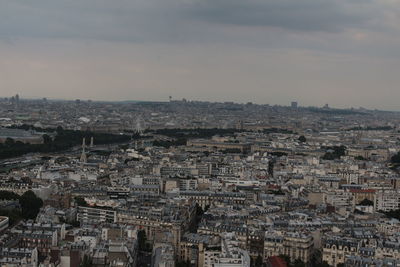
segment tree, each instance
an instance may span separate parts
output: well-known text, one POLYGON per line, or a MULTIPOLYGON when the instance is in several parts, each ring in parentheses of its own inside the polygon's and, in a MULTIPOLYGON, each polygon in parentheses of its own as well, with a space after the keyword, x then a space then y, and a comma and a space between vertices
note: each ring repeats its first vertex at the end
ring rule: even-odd
POLYGON ((302 260, 298 259, 297 259, 289 266, 296 267, 304 267, 306 266, 304 262, 302 260))
MULTIPOLYGON (((63 151, 82 143, 84 137, 87 141, 91 136, 95 139, 97 144, 101 144, 122 143, 130 141, 130 136, 125 135, 102 133, 96 133, 85 131, 65 130, 58 126, 57 129, 51 128, 39 129, 44 132, 55 132, 58 134, 54 137, 54 141, 48 134, 43 134, 43 144, 34 144, 24 143, 20 141, 15 141, 10 138, 6 140, 4 144, 0 144, 0 159, 3 159, 21 156, 28 153, 35 153, 40 152, 45 153, 63 151)), ((29 126, 26 125, 22 126, 15 126, 10 128, 25 129, 29 129, 29 126)))
POLYGON ((366 206, 373 206, 374 204, 374 202, 368 199, 366 199, 362 200, 359 204, 359 205, 366 206))
POLYGON ((42 139, 43 137, 43 143, 47 145, 47 144, 51 144, 52 140, 50 136, 46 134, 43 134, 42 139))
POLYGON ((257 267, 262 267, 263 265, 263 260, 261 256, 259 255, 258 255, 255 261, 255 262, 254 266, 257 267))
POLYGON ((196 203, 196 215, 201 217, 202 215, 203 217, 204 211, 201 207, 201 206, 196 203))
POLYGON ((18 209, 10 209, 12 210, 6 209, 0 209, 0 216, 4 216, 9 218, 9 223, 10 227, 14 225, 20 221, 22 216, 20 210, 18 209))
POLYGON ((286 255, 281 255, 283 254, 279 255, 279 257, 283 259, 287 264, 287 266, 292 267, 305 267, 306 265, 302 260, 298 259, 294 260, 294 261, 292 264, 290 257, 286 255))
POLYGON ((195 217, 190 224, 189 231, 193 233, 196 233, 198 228, 198 226, 201 221, 202 217, 204 213, 203 208, 202 210, 201 206, 196 203, 195 210, 196 215, 195 217))
POLYGON ((386 216, 390 218, 394 218, 398 220, 400 220, 400 209, 396 209, 398 210, 393 210, 385 212, 383 212, 386 216))
POLYGON ((275 161, 272 160, 268 161, 268 174, 271 176, 273 176, 274 172, 274 162, 275 161))
POLYGON ((84 256, 84 257, 80 265, 78 266, 83 267, 89 267, 93 266, 92 260, 89 256, 85 255, 84 256))
POLYGON ((6 138, 5 142, 3 143, 7 146, 11 146, 15 144, 15 143, 14 139, 10 138, 6 138))
POLYGON ((391 162, 395 164, 400 164, 400 152, 398 152, 398 153, 392 156, 391 158, 391 162))
POLYGON ((288 267, 291 261, 289 256, 281 254, 282 255, 277 256, 283 259, 283 260, 287 263, 288 267))
POLYGON ((345 156, 347 147, 345 146, 341 145, 343 146, 324 147, 327 151, 323 156, 322 159, 325 160, 331 160, 340 159, 341 156, 345 156))
POLYGON ((144 230, 140 230, 138 233, 138 242, 139 250, 143 250, 142 251, 147 249, 146 245, 147 237, 146 239, 146 234, 144 230))
POLYGON ((279 190, 273 190, 271 193, 275 195, 285 195, 285 192, 281 190, 283 189, 277 189, 279 190))
POLYGON ((63 132, 63 127, 59 126, 56 128, 57 135, 58 134, 59 134, 63 132))
POLYGON ((26 192, 20 197, 19 202, 21 206, 22 212, 22 216, 26 219, 35 219, 40 210, 40 209, 43 205, 43 200, 38 197, 30 190, 26 192))
POLYGON ((176 261, 175 266, 178 267, 189 267, 191 266, 190 261, 176 261))
POLYGON ((310 267, 329 267, 330 265, 325 262, 322 261, 322 252, 319 248, 318 250, 315 250, 311 258, 310 263, 310 267))
POLYGON ((305 137, 305 136, 302 135, 298 138, 299 142, 304 143, 307 141, 305 137))
POLYGON ((287 156, 288 154, 285 152, 275 151, 277 152, 271 152, 270 154, 277 157, 287 156))
POLYGON ((367 160, 362 156, 359 155, 355 157, 355 160, 363 160, 361 161, 367 160))
POLYGON ((122 150, 127 150, 129 148, 129 144, 122 144, 124 145, 119 145, 119 148, 122 150))
POLYGON ((83 199, 85 198, 79 197, 75 197, 75 202, 77 205, 78 206, 84 206, 82 207, 88 206, 87 202, 83 199))
POLYGON ((13 192, 7 191, 0 191, 0 200, 17 200, 21 197, 19 195, 13 192))

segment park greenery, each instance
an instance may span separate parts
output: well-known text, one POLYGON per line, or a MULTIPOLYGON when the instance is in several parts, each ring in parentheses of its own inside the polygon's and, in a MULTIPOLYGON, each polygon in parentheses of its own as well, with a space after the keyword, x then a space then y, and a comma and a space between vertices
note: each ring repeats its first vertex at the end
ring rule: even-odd
POLYGON ((394 129, 393 127, 389 126, 382 126, 372 127, 368 126, 370 127, 355 127, 347 129, 349 131, 389 131, 394 129))
POLYGON ((80 263, 79 267, 90 267, 94 266, 93 263, 92 257, 91 259, 90 256, 89 256, 85 254, 83 258, 81 263, 80 263))
POLYGON ((271 160, 269 161, 268 162, 268 175, 272 176, 273 178, 274 170, 275 160, 271 160))
POLYGON ((391 163, 394 164, 400 164, 400 152, 397 153, 391 157, 391 163))
POLYGON ((400 152, 397 153, 390 158, 390 163, 389 168, 393 170, 397 170, 398 172, 400 165, 400 152))
POLYGON ((297 259, 294 261, 293 262, 291 261, 289 256, 285 255, 279 255, 279 257, 285 261, 288 267, 304 267, 307 265, 304 262, 299 259, 297 259))
POLYGON ((310 112, 317 113, 333 115, 361 115, 363 116, 370 115, 369 113, 363 112, 358 111, 349 109, 335 109, 331 108, 327 109, 323 109, 315 107, 307 107, 309 108, 304 108, 305 110, 310 112))
POLYGON ((175 267, 190 267, 193 265, 189 262, 191 261, 181 261, 177 260, 175 263, 175 267))
POLYGON ((374 204, 374 202, 368 199, 366 199, 362 200, 359 204, 359 205, 366 206, 373 206, 374 204))
POLYGON ((144 230, 140 230, 137 235, 138 241, 138 247, 140 251, 151 252, 152 250, 151 245, 147 242, 147 238, 146 233, 144 230))
POLYGON ((303 135, 302 135, 298 138, 299 142, 304 143, 307 141, 306 137, 303 135))
MULTIPOLYGON (((87 145, 91 138, 93 137, 97 145, 117 143, 122 143, 130 141, 132 137, 136 139, 142 138, 141 136, 132 134, 130 135, 125 134, 121 135, 106 133, 100 133, 88 131, 68 130, 61 127, 53 128, 40 128, 25 124, 18 126, 11 126, 10 128, 26 130, 32 130, 43 133, 43 144, 33 144, 25 143, 8 138, 4 143, 0 143, 0 160, 22 156, 31 153, 48 153, 65 151, 82 143, 83 138, 86 138, 87 145)), ((229 136, 233 137, 236 133, 245 131, 244 130, 232 128, 227 129, 215 128, 210 128, 206 129, 200 128, 194 129, 167 129, 147 130, 146 135, 161 135, 171 138, 168 140, 163 140, 157 139, 153 141, 153 145, 168 148, 172 146, 181 146, 185 145, 189 139, 207 139, 216 135, 223 136, 229 136)), ((281 133, 294 134, 291 130, 275 128, 266 128, 261 131, 265 133, 281 133)), ((227 150, 223 153, 239 153, 239 150, 227 150)), ((276 156, 281 157, 287 153, 277 152, 276 156)), ((298 141, 305 142, 305 138, 301 136, 298 141)))
POLYGON ((77 203, 77 206, 87 207, 88 205, 86 201, 85 201, 83 197, 75 197, 75 200, 74 198, 76 205, 77 203))
POLYGON ((400 220, 400 209, 396 209, 398 210, 393 210, 385 212, 381 212, 384 213, 387 217, 392 218, 399 220, 400 220))
MULTIPOLYGON (((164 147, 168 148, 172 146, 181 146, 185 145, 189 139, 208 139, 216 135, 221 136, 229 136, 233 137, 236 133, 245 132, 246 130, 239 129, 233 128, 224 129, 220 128, 205 128, 185 129, 175 128, 173 129, 167 129, 147 130, 146 134, 158 135, 162 135, 171 138, 171 140, 155 140, 152 145, 157 146, 164 147)), ((293 134, 293 131, 285 129, 275 128, 266 128, 261 131, 267 134, 274 133, 278 133, 293 134)), ((226 151, 226 153, 237 153, 238 151, 230 152, 232 151, 226 151)))
POLYGON ((167 128, 163 129, 149 130, 151 129, 145 130, 145 135, 134 135, 133 137, 136 139, 143 139, 156 138, 153 142, 154 146, 169 148, 173 146, 184 146, 189 139, 206 139, 210 138, 215 135, 226 136, 234 136, 235 132, 240 132, 243 130, 231 129, 227 129, 211 128, 207 129, 201 128, 192 129, 174 128, 167 128), (159 139, 156 137, 154 137, 158 135, 166 136, 170 138, 167 140, 159 139))
POLYGON ((4 143, 0 143, 0 159, 4 159, 22 156, 29 153, 47 153, 64 151, 81 144, 83 139, 86 138, 86 142, 90 143, 90 138, 93 137, 96 144, 100 145, 107 144, 128 142, 131 138, 131 136, 105 133, 100 133, 88 131, 68 130, 58 127, 56 129, 44 128, 46 129, 32 127, 28 125, 24 125, 20 126, 13 126, 13 128, 24 129, 22 130, 32 129, 36 131, 44 133, 42 137, 44 142, 41 144, 34 144, 24 143, 20 141, 16 141, 11 138, 7 138, 4 143))
POLYGON ((16 223, 22 219, 35 219, 40 210, 43 205, 43 201, 38 197, 33 192, 29 190, 20 196, 12 192, 4 191, 0 191, 0 200, 14 200, 19 202, 20 208, 8 209, 0 209, 0 216, 5 216, 9 217, 10 225, 12 225, 16 223))
POLYGON ((232 128, 228 129, 212 128, 206 128, 186 129, 182 129, 176 128, 178 129, 166 129, 148 130, 147 132, 158 135, 161 135, 177 139, 200 138, 211 138, 211 137, 216 135, 225 136, 234 136, 235 133, 239 132, 243 132, 243 130, 236 129, 232 128))
POLYGON ((291 130, 280 128, 266 128, 261 131, 264 133, 269 134, 274 133, 289 134, 293 134, 295 133, 291 130))
POLYGON ((287 154, 289 153, 279 151, 276 151, 268 153, 273 156, 280 157, 289 155, 287 154))
POLYGON ((340 159, 341 156, 345 156, 347 147, 345 146, 341 145, 343 146, 321 147, 326 150, 326 152, 322 157, 323 160, 331 160, 340 159))
POLYGON ((155 140, 153 143, 154 146, 158 146, 168 148, 172 146, 181 146, 185 145, 189 139, 207 139, 212 137, 216 135, 223 136, 233 136, 237 132, 242 132, 242 130, 234 129, 233 128, 229 129, 210 128, 204 129, 205 128, 187 129, 181 129, 178 128, 174 129, 165 129, 149 130, 145 133, 156 135, 162 135, 171 138, 171 140, 155 140))
POLYGON ((355 157, 355 160, 358 160, 363 161, 368 160, 362 156, 359 155, 355 157))

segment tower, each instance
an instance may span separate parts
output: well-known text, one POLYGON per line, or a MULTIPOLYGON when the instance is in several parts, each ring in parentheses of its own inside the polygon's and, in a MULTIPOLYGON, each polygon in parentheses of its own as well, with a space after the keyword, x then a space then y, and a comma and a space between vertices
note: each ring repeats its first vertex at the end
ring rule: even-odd
POLYGON ((139 135, 143 134, 143 130, 141 121, 141 117, 139 115, 136 119, 136 123, 134 131, 134 133, 139 135))
POLYGON ((43 166, 41 166, 38 171, 36 178, 38 179, 42 179, 42 174, 43 166))
POLYGON ((86 147, 86 138, 83 138, 82 147, 82 154, 81 152, 80 162, 85 163, 87 162, 87 158, 85 149, 86 147))
POLYGON ((236 129, 241 130, 245 129, 244 128, 244 122, 241 120, 239 120, 236 125, 236 129))
POLYGON ((19 94, 16 94, 15 97, 15 108, 19 109, 17 108, 19 108, 19 103, 20 99, 19 94))

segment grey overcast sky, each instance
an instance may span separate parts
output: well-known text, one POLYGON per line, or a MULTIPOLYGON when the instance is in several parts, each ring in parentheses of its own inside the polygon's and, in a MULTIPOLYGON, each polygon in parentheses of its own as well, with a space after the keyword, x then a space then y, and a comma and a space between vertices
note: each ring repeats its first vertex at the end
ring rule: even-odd
POLYGON ((300 105, 313 105, 320 106, 326 103, 338 107, 360 107, 399 110, 400 88, 400 0, 111 0, 0 0, 0 96, 9 96, 19 93, 22 97, 75 98, 99 100, 167 100, 169 96, 194 100, 226 101, 285 104, 296 99, 300 105))

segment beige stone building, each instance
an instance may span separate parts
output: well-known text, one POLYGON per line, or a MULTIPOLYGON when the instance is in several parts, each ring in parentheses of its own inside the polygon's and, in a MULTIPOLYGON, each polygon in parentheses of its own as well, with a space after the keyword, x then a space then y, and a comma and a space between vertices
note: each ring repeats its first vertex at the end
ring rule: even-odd
POLYGON ((330 238, 325 240, 323 249, 322 254, 322 260, 326 262, 330 265, 335 267, 339 264, 344 264, 347 256, 353 255, 358 255, 358 250, 360 245, 358 240, 350 238, 330 238))
POLYGON ((310 262, 314 247, 314 243, 313 238, 310 234, 297 233, 287 232, 266 232, 265 236, 264 247, 264 259, 266 260, 272 256, 286 255, 293 261, 299 259, 306 263, 310 262))

